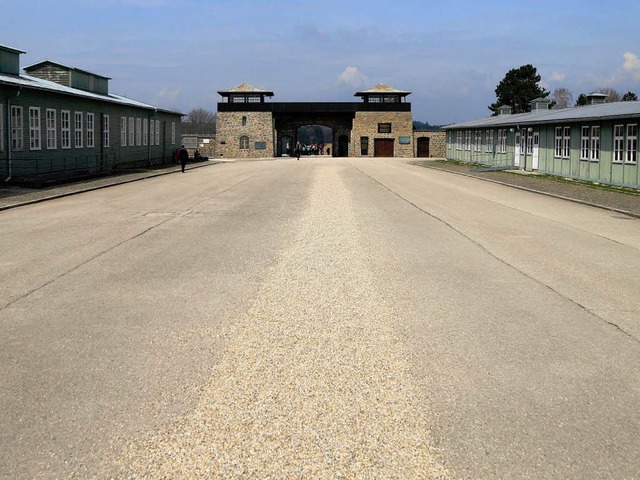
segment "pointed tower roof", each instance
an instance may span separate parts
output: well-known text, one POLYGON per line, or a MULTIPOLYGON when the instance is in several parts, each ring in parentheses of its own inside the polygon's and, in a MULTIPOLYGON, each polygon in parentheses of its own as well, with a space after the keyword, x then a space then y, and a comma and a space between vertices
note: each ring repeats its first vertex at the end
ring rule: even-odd
POLYGON ((218 91, 219 94, 223 96, 227 96, 230 94, 258 94, 270 97, 274 96, 274 92, 258 88, 246 82, 227 90, 218 91))
POLYGON ((381 83, 370 89, 362 91, 356 92, 354 96, 361 96, 375 94, 393 94, 405 96, 412 93, 408 91, 399 90, 389 86, 383 83, 381 83))

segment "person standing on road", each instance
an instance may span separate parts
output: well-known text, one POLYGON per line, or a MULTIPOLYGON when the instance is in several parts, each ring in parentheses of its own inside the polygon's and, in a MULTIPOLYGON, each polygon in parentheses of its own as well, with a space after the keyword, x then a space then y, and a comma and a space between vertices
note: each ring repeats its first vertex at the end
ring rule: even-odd
POLYGON ((188 151, 185 149, 184 145, 181 145, 181 147, 179 151, 179 158, 181 166, 182 173, 184 173, 186 164, 189 157, 188 151))
POLYGON ((299 142, 297 142, 297 143, 294 150, 295 155, 298 161, 300 160, 301 150, 301 146, 299 142))

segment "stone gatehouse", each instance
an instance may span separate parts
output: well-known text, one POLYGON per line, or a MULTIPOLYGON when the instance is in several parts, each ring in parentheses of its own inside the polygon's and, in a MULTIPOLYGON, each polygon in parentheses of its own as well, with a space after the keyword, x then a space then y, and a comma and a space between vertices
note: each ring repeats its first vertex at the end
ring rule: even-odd
POLYGON ((360 97, 361 102, 329 102, 325 103, 297 102, 267 102, 267 98, 273 97, 273 92, 257 88, 245 83, 231 89, 217 92, 222 96, 222 102, 218 103, 217 121, 216 156, 226 158, 256 158, 280 156, 287 153, 287 145, 294 146, 298 140, 297 133, 299 127, 309 125, 322 125, 332 128, 332 142, 330 150, 332 156, 402 157, 413 157, 417 151, 414 138, 411 105, 405 98, 412 92, 397 90, 381 83, 372 89, 356 92, 354 96, 360 97))

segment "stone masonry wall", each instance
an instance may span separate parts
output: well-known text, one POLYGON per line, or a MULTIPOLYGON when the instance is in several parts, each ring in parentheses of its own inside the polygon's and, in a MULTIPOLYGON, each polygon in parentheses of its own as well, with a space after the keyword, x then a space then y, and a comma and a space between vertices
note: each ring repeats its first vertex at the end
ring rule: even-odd
POLYGON ((374 157, 374 149, 375 139, 386 138, 394 139, 394 157, 413 157, 413 135, 412 112, 356 112, 352 130, 349 148, 349 156, 361 156, 361 137, 368 137, 368 152, 367 156, 374 157), (378 133, 378 123, 391 123, 391 133, 378 133), (400 144, 400 137, 407 137, 410 143, 406 144, 400 144))
POLYGON ((273 121, 271 112, 218 112, 216 130, 216 158, 257 158, 274 157, 274 136, 273 121), (242 136, 248 136, 248 149, 240 149, 240 140, 242 136), (256 148, 256 142, 264 142, 265 149, 256 148), (246 121, 242 122, 244 117, 246 121))
POLYGON ((440 131, 434 130, 436 131, 417 131, 413 132, 413 148, 414 156, 417 156, 417 139, 423 137, 429 138, 429 157, 434 158, 446 158, 446 133, 444 130, 440 131))

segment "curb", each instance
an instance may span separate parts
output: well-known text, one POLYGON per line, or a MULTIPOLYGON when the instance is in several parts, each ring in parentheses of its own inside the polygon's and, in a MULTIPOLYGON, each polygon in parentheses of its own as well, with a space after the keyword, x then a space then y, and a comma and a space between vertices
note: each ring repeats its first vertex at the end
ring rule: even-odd
MULTIPOLYGON (((166 171, 155 173, 144 174, 141 176, 136 178, 112 182, 105 184, 88 187, 68 192, 62 192, 35 199, 27 200, 7 205, 0 206, 0 211, 8 210, 14 208, 39 203, 53 199, 62 198, 83 193, 135 182, 147 179, 181 172, 178 166, 177 170, 166 171)), ((215 162, 211 163, 191 166, 188 170, 196 169, 214 165, 223 162, 215 162)))
POLYGON ((503 182, 497 180, 476 176, 462 172, 441 168, 434 166, 413 164, 420 167, 427 168, 463 176, 514 188, 533 193, 540 194, 584 205, 619 213, 629 216, 640 219, 640 214, 617 208, 593 203, 552 193, 503 182))

